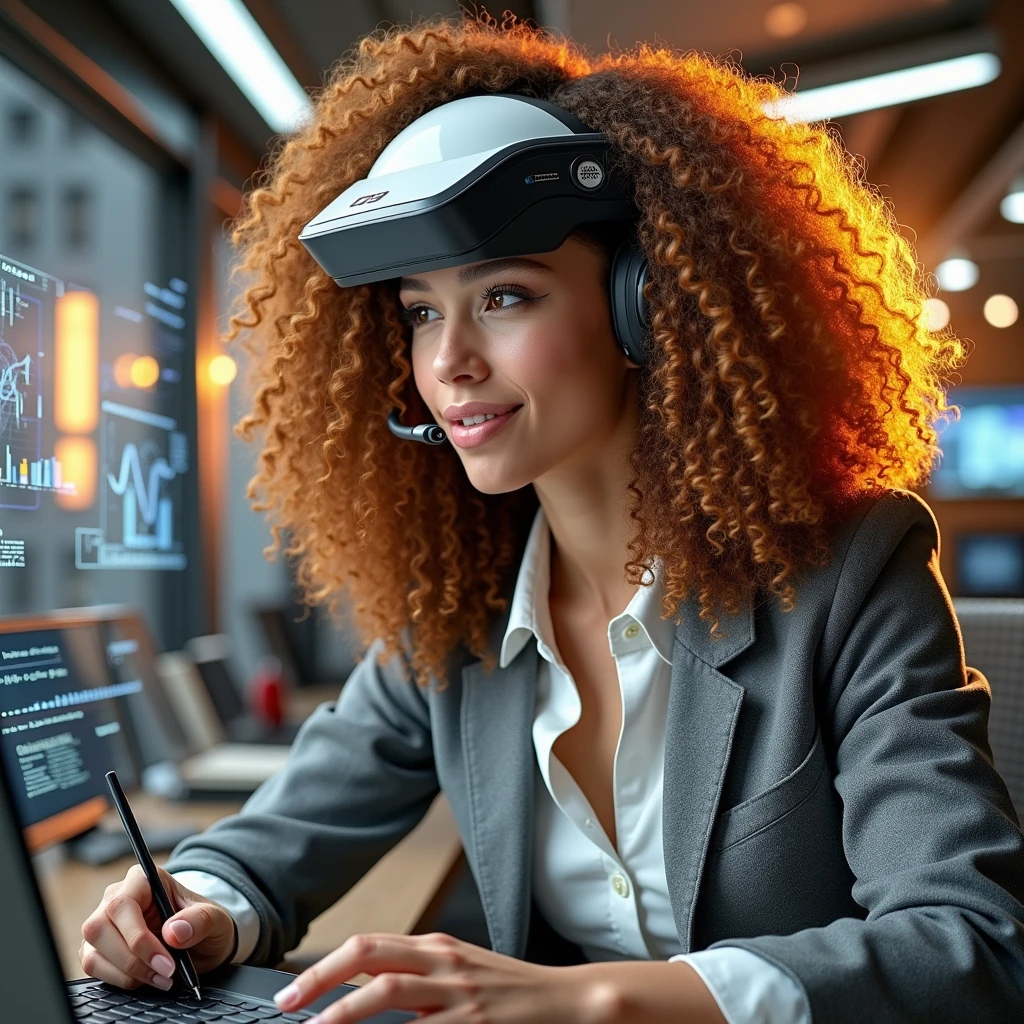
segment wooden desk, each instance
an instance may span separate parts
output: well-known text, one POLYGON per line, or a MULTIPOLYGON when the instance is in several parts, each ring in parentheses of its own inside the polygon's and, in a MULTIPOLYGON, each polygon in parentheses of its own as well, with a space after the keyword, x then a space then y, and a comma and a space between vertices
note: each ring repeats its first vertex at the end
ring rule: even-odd
MULTIPOLYGON (((440 795, 418 827, 375 866, 348 894, 314 921, 300 946, 291 954, 282 969, 300 969, 337 947, 351 935, 369 930, 409 934, 430 928, 430 915, 436 910, 438 894, 447 889, 461 865, 462 847, 447 801, 440 795)), ((99 903, 107 885, 123 878, 134 859, 129 856, 99 868, 65 860, 59 847, 44 852, 35 859, 37 871, 66 978, 83 977, 77 953, 82 941, 80 926, 99 903)), ((202 828, 237 810, 240 803, 171 803, 152 796, 138 795, 131 800, 140 822, 158 821, 163 824, 192 823, 202 828)), ((110 827, 121 827, 115 812, 111 811, 110 827)), ((167 856, 157 857, 157 863, 164 863, 167 856)))

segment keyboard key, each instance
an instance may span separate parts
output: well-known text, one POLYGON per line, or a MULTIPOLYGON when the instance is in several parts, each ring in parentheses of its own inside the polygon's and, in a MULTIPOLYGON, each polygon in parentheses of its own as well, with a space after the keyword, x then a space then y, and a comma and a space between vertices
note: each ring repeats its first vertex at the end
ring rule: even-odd
POLYGON ((255 1024, 257 1018, 250 1015, 242 1014, 233 1014, 223 1018, 219 1024, 255 1024))

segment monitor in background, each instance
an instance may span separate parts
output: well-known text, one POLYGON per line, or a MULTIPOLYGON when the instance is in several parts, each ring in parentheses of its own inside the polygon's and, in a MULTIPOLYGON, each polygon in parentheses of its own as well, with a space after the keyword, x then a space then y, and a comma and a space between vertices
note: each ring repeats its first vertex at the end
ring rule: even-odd
POLYGON ((957 594, 961 596, 996 597, 1024 597, 1024 533, 966 533, 957 535, 955 542, 957 594))
POLYGON ((0 760, 12 786, 15 806, 30 849, 35 850, 89 830, 105 815, 109 805, 103 773, 113 769, 132 787, 138 784, 141 757, 128 704, 144 702, 143 685, 108 623, 85 618, 61 620, 54 617, 47 619, 0 619, 0 760))
POLYGON ((225 634, 212 634, 193 638, 186 643, 185 648, 191 656, 197 667, 222 725, 227 731, 234 721, 247 715, 241 687, 237 682, 229 661, 230 651, 230 638, 225 634))
POLYGON ((942 456, 929 485, 929 496, 948 500, 982 498, 1024 498, 1024 387, 952 388, 949 393, 948 402, 961 408, 961 417, 939 428, 939 440, 942 456))

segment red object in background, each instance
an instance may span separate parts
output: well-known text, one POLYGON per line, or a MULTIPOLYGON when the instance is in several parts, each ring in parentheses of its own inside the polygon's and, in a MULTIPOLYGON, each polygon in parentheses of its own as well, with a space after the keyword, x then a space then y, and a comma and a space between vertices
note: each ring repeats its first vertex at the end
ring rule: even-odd
POLYGON ((254 715, 267 726, 277 729, 282 724, 284 712, 284 691, 285 683, 279 659, 268 657, 260 660, 250 681, 249 688, 250 703, 254 715))

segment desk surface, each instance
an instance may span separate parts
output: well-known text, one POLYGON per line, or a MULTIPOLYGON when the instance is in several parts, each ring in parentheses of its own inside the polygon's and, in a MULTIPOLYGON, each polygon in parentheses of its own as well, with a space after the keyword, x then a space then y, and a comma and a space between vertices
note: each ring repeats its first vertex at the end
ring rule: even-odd
MULTIPOLYGON (((313 922, 301 945, 290 956, 303 965, 333 950, 352 934, 368 931, 383 931, 407 934, 413 930, 452 871, 461 853, 461 844, 447 800, 440 795, 419 826, 379 862, 351 891, 313 922)), ((69 979, 84 976, 77 956, 82 940, 81 925, 99 903, 106 886, 123 878, 135 859, 129 856, 98 868, 64 859, 61 847, 45 851, 36 858, 36 869, 65 974, 69 979)), ((132 805, 141 824, 154 823, 162 825, 191 824, 201 830, 238 809, 242 801, 227 803, 176 803, 141 794, 132 796, 132 805)), ((303 710, 311 711, 321 699, 334 699, 336 690, 327 695, 302 693, 303 710)), ((104 824, 112 828, 122 827, 113 809, 104 824)), ((165 863, 167 855, 155 856, 158 865, 165 863)))

